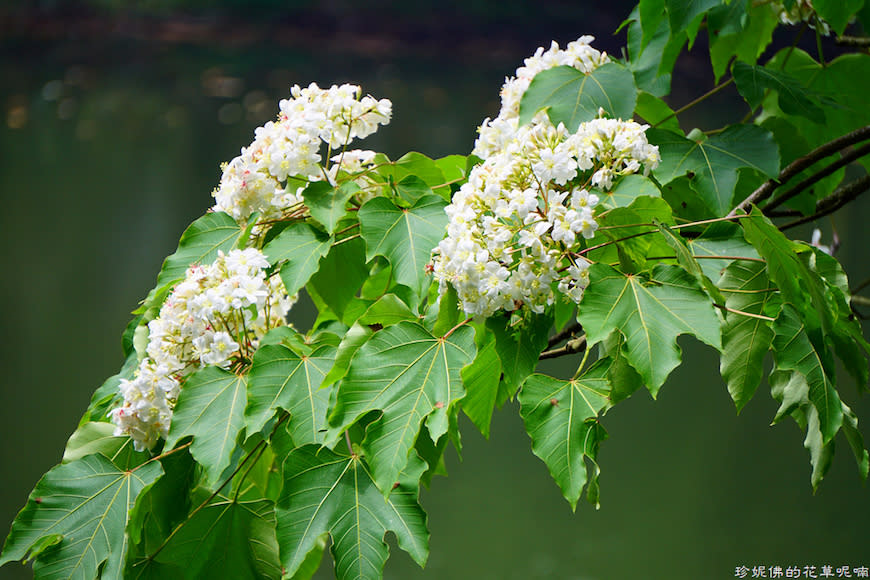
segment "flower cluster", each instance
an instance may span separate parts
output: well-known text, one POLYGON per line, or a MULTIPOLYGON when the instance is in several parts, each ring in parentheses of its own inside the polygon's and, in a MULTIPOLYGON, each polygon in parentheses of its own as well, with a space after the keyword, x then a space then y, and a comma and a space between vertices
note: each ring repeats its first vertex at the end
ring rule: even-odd
POLYGON ((830 25, 817 16, 811 0, 793 0, 790 7, 786 7, 785 2, 775 1, 772 5, 778 14, 780 21, 785 24, 793 25, 802 22, 806 22, 813 28, 817 28, 820 33, 826 36, 830 34, 830 25))
POLYGON ((588 283, 588 262, 579 254, 581 239, 592 239, 598 226, 593 212, 600 199, 592 190, 609 191, 617 177, 657 167, 659 160, 658 148, 647 143, 645 127, 634 122, 600 117, 581 124, 573 134, 561 124, 555 127, 544 113, 525 126, 517 126, 515 106, 522 94, 515 96, 513 85, 530 69, 563 64, 568 58, 594 66, 607 58, 587 45, 591 37, 584 37, 570 44, 567 57, 555 45, 545 54, 541 48, 505 86, 502 111, 495 122, 484 121, 476 149, 486 160, 472 170, 467 183, 456 193, 446 211, 450 219, 447 236, 433 252, 433 272, 443 294, 450 283, 456 290, 464 310, 470 314, 488 316, 499 310, 512 311, 524 306, 539 313, 555 300, 554 288, 575 302, 579 302, 588 283), (509 129, 492 138, 500 123, 509 129))
POLYGON ((571 66, 584 73, 589 73, 610 60, 606 53, 602 53, 590 46, 595 37, 587 35, 569 43, 563 51, 554 40, 547 51, 540 46, 535 53, 524 61, 524 65, 516 70, 516 76, 506 80, 501 90, 501 111, 495 119, 485 119, 479 129, 479 135, 472 153, 484 159, 501 150, 513 137, 518 128, 519 109, 521 99, 534 77, 540 72, 559 66, 571 66))
MULTIPOLYGON (((279 218, 285 210, 302 206, 301 191, 308 182, 334 178, 338 168, 338 161, 332 167, 322 163, 321 150, 324 142, 330 152, 342 149, 355 139, 365 137, 375 132, 379 125, 389 124, 393 106, 388 99, 378 100, 370 96, 361 96, 361 87, 348 84, 322 89, 313 83, 306 88, 292 87, 291 98, 280 101, 278 119, 256 129, 254 142, 241 150, 241 155, 224 165, 220 183, 213 193, 216 211, 224 211, 240 222, 256 211, 265 219, 279 218)), ((337 156, 343 165, 346 160, 351 168, 359 164, 360 151, 355 155, 346 152, 337 156)))
POLYGON ((270 264, 259 250, 252 248, 221 253, 210 266, 194 265, 188 269, 185 279, 177 285, 162 306, 158 316, 148 324, 147 356, 142 360, 132 380, 122 379, 119 387, 124 399, 123 405, 111 411, 111 417, 116 426, 116 435, 130 434, 137 450, 151 448, 159 438, 167 435, 175 403, 185 377, 205 364, 225 367, 256 350, 258 341, 269 329, 285 324, 285 317, 296 298, 288 297, 281 279, 276 276, 266 277, 265 270, 270 264))

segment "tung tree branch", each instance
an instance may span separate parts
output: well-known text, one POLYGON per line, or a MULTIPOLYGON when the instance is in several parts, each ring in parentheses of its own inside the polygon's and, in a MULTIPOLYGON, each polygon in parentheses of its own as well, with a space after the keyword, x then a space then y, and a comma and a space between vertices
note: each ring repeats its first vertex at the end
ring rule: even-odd
POLYGON ((835 40, 836 44, 843 46, 864 47, 870 47, 870 37, 842 36, 840 36, 835 40))
POLYGON ((870 143, 850 151, 837 160, 799 183, 787 191, 778 196, 765 205, 764 210, 766 214, 786 201, 794 197, 798 194, 839 169, 860 158, 870 153, 870 143))
POLYGON ((587 340, 585 334, 577 338, 568 341, 564 346, 546 351, 539 356, 539 360, 549 359, 585 351, 587 346, 587 340))
POLYGON ((549 338, 548 343, 548 349, 572 337, 582 331, 582 327, 579 323, 575 322, 556 334, 549 338))
POLYGON ((837 189, 834 193, 819 201, 816 205, 816 213, 788 223, 778 228, 783 231, 790 228, 810 222, 830 214, 842 207, 870 189, 870 175, 866 175, 861 178, 855 180, 847 185, 837 189))
POLYGON ((824 158, 857 143, 870 139, 870 126, 865 126, 824 144, 813 150, 806 155, 795 160, 783 169, 777 178, 766 181, 729 213, 727 217, 734 217, 740 211, 747 212, 750 205, 756 204, 769 198, 777 188, 804 170, 824 158))

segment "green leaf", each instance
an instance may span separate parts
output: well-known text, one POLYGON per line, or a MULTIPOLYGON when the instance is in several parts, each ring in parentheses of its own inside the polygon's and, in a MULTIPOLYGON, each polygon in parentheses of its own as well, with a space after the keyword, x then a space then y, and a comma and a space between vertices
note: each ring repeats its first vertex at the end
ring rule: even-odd
POLYGON ((742 32, 748 19, 746 15, 747 3, 748 0, 730 0, 728 3, 719 5, 711 10, 707 16, 707 21, 708 31, 711 39, 738 34, 742 32))
POLYGON ((235 246, 245 231, 244 227, 239 225, 232 217, 222 212, 210 212, 194 221, 183 233, 177 249, 173 254, 166 258, 157 279, 156 288, 177 280, 183 278, 188 267, 193 264, 211 264, 216 258, 220 250, 226 253, 235 246))
POLYGON ((637 104, 635 114, 647 123, 653 126, 679 134, 683 134, 677 117, 672 109, 660 98, 645 91, 639 91, 637 104))
POLYGON ((485 438, 489 438, 491 419, 497 400, 501 371, 501 363, 496 350, 496 345, 491 333, 483 333, 488 339, 483 346, 479 345, 476 356, 473 362, 462 369, 461 377, 467 393, 462 402, 462 410, 471 420, 485 438))
POLYGON ((133 374, 139 365, 138 354, 132 349, 128 354, 124 364, 118 373, 106 379, 103 383, 93 394, 89 405, 79 422, 79 427, 90 421, 105 421, 109 413, 116 406, 116 400, 120 400, 120 392, 118 388, 122 379, 133 379, 133 374))
POLYGON ((399 208, 387 199, 380 197, 370 200, 359 209, 359 215, 361 234, 366 243, 366 256, 369 261, 377 255, 385 256, 392 266, 394 279, 399 283, 411 288, 418 297, 424 297, 430 275, 425 272, 425 266, 430 260, 432 250, 445 235, 448 219, 444 209, 446 202, 438 196, 426 196, 421 198, 410 208, 399 208))
POLYGON ((444 183, 453 182, 451 185, 445 185, 442 187, 435 187, 434 192, 449 201, 451 197, 451 190, 460 186, 460 182, 467 176, 469 159, 467 156, 459 155, 451 155, 435 160, 445 179, 444 183))
MULTIPOLYGON (((800 48, 792 51, 781 50, 768 64, 768 68, 781 68, 818 95, 822 96, 825 107, 826 121, 823 125, 801 117, 787 117, 811 148, 816 147, 870 123, 870 111, 866 105, 867 95, 870 91, 870 57, 865 54, 852 53, 840 56, 823 66, 800 48), (789 56, 783 67, 783 62, 789 52, 789 56)), ((779 115, 777 98, 770 97, 764 101, 765 115, 779 115)), ((870 168, 870 158, 864 157, 861 162, 865 169, 870 168)))
MULTIPOLYGON (((714 75, 717 82, 728 69, 728 66, 733 58, 753 65, 763 53, 772 40, 772 34, 780 23, 776 11, 771 9, 770 4, 750 2, 748 9, 745 14, 746 22, 743 22, 743 31, 735 34, 710 35, 710 54, 714 75)), ((731 4, 735 4, 738 0, 732 0, 731 4)))
POLYGON ((486 327, 494 334, 497 354, 500 360, 503 373, 502 383, 508 389, 507 397, 499 397, 497 403, 501 404, 508 398, 512 397, 529 375, 533 373, 538 363, 539 356, 548 345, 548 338, 553 322, 552 317, 535 314, 512 325, 510 316, 493 316, 486 320, 486 327))
POLYGON ((842 34, 849 22, 856 13, 861 10, 865 3, 865 0, 814 0, 812 6, 820 18, 830 24, 832 28, 838 36, 842 34))
POLYGON ((178 523, 186 518, 191 508, 191 499, 190 490, 195 485, 197 466, 187 448, 165 456, 159 460, 165 474, 154 483, 142 491, 134 507, 130 512, 127 530, 130 543, 125 563, 128 568, 134 562, 157 550, 178 523))
POLYGON ((333 234, 338 223, 347 213, 347 202, 355 193, 359 191, 359 187, 352 181, 347 181, 337 188, 324 181, 317 181, 308 186, 301 194, 312 217, 322 224, 329 234, 333 234))
POLYGON ((814 492, 817 490, 818 486, 830 467, 833 458, 834 448, 833 444, 824 442, 820 429, 818 411, 813 407, 807 407, 805 410, 807 427, 804 447, 810 452, 813 469, 811 476, 811 482, 814 492))
MULTIPOLYGON (((769 320, 728 312, 722 330, 722 355, 720 361, 720 371, 738 411, 752 398, 762 378, 764 357, 769 349, 773 336, 769 320)), ((725 305, 729 308, 750 314, 764 315, 778 299, 778 295, 771 286, 764 262, 735 261, 726 269, 719 285, 728 297, 725 305)))
POLYGON ((866 481, 870 467, 870 455, 865 447, 862 434, 858 428, 858 418, 844 402, 842 407, 843 413, 843 432, 855 456, 859 473, 862 479, 866 481))
POLYGON ((319 230, 304 222, 297 222, 286 228, 262 249, 271 265, 277 265, 286 259, 288 261, 280 267, 280 275, 289 295, 293 295, 306 285, 312 275, 318 271, 320 259, 329 252, 333 239, 319 230))
POLYGON ((435 194, 425 181, 415 175, 408 175, 395 185, 397 193, 405 200, 412 204, 422 197, 435 194))
POLYGON ((247 393, 248 403, 245 412, 245 419, 248 437, 260 431, 279 408, 290 412, 289 429, 293 440, 299 445, 311 443, 323 444, 330 389, 319 389, 323 379, 332 366, 337 348, 327 345, 321 346, 309 355, 300 356, 285 346, 277 345, 266 345, 256 351, 248 377, 247 393))
POLYGON ((333 245, 328 254, 321 262, 319 269, 312 277, 308 289, 312 294, 316 293, 334 313, 342 321, 346 311, 369 274, 369 269, 366 264, 365 245, 359 237, 333 245))
MULTIPOLYGON (((701 17, 712 9, 722 4, 722 0, 665 0, 670 23, 671 30, 676 34, 685 31, 690 31, 695 20, 701 17)), ((694 39, 694 34, 689 35, 690 44, 694 39)))
MULTIPOLYGON (((125 446, 132 446, 132 439, 128 436, 114 436, 115 425, 107 422, 86 422, 78 427, 74 433, 70 436, 63 454, 62 463, 68 463, 80 459, 85 456, 96 453, 100 453, 110 458, 117 456, 125 446)), ((136 463, 141 463, 149 457, 146 453, 137 453, 140 460, 136 463)))
POLYGON ((0 566, 12 561, 35 558, 34 573, 37 578, 91 580, 101 574, 103 578, 120 578, 127 547, 126 529, 130 511, 142 490, 159 478, 163 472, 159 462, 152 461, 135 468, 120 467, 101 454, 95 454, 54 467, 43 476, 29 496, 27 503, 13 523, 0 557, 0 566))
POLYGON ((395 182, 399 182, 408 176, 413 175, 425 182, 429 187, 434 188, 445 183, 445 177, 442 169, 436 161, 419 152, 412 151, 405 154, 400 158, 390 164, 381 167, 377 170, 381 175, 392 177, 395 182))
POLYGON ((408 320, 413 321, 419 319, 398 296, 394 294, 385 294, 367 308, 364 314, 358 319, 359 323, 370 326, 379 325, 383 327, 391 326, 400 322, 408 320))
POLYGON ((687 240, 690 250, 699 262, 704 273, 713 281, 718 281, 724 273, 726 268, 737 258, 747 258, 751 261, 758 260, 759 256, 754 247, 747 243, 743 237, 742 232, 737 226, 729 225, 726 229, 705 231, 701 237, 687 240))
POLYGON ((790 115, 798 115, 806 118, 816 123, 825 123, 825 112, 819 105, 813 93, 799 81, 790 75, 774 69, 751 65, 741 62, 735 62, 732 68, 732 73, 739 92, 753 110, 761 104, 767 91, 776 91, 779 96, 779 105, 783 112, 790 115))
MULTIPOLYGON (((610 384, 607 375, 610 360, 601 360, 575 379, 565 381, 541 374, 533 374, 527 378, 518 396, 521 407, 521 414, 527 431, 532 440, 533 453, 543 460, 573 511, 587 481, 586 457, 595 462, 600 442, 606 438, 606 432, 598 421, 599 414, 609 406, 610 384)), ((598 476, 596 467, 593 478, 598 476)), ((597 483, 591 487, 597 490, 597 483)))
POLYGON ((373 334, 373 330, 369 327, 357 321, 348 330, 342 338, 336 353, 334 363, 332 367, 322 381, 321 388, 326 388, 343 378, 349 369, 352 358, 362 346, 373 334))
POLYGON ((418 502, 417 478, 426 464, 415 458, 415 472, 401 479, 386 501, 361 457, 339 455, 326 448, 306 446, 293 450, 284 461, 285 484, 276 509, 278 523, 277 534, 285 574, 292 577, 305 560, 307 554, 317 547, 319 538, 327 534, 332 536, 336 578, 344 579, 380 578, 390 551, 383 537, 389 530, 395 534, 399 547, 406 551, 422 567, 428 556, 428 532, 426 528, 426 516, 418 502))
POLYGON ((638 89, 656 97, 662 97, 670 93, 671 79, 671 71, 674 61, 686 38, 684 33, 672 39, 662 0, 652 0, 651 2, 641 1, 639 13, 636 8, 631 14, 626 47, 629 55, 628 65, 634 76, 638 89), (644 13, 646 5, 649 14, 644 13))
POLYGON ((190 450, 192 455, 203 468, 210 484, 216 483, 220 475, 229 464, 235 447, 238 434, 245 425, 246 381, 244 376, 239 376, 215 366, 207 366, 188 377, 182 388, 175 408, 169 433, 166 443, 166 449, 172 449, 183 437, 194 436, 190 450))
POLYGON ((629 206, 639 197, 661 197, 660 191, 653 181, 648 178, 641 175, 631 174, 620 178, 613 189, 608 192, 603 192, 599 195, 601 202, 606 208, 611 209, 618 207, 625 207, 629 206))
POLYGON ((771 134, 766 130, 754 125, 734 125, 702 142, 696 142, 666 131, 648 130, 647 134, 650 142, 658 145, 662 160, 654 174, 663 185, 687 174, 692 180, 693 187, 716 216, 725 216, 733 206, 732 198, 738 175, 738 169, 747 167, 752 168, 770 177, 778 175, 780 162, 778 148, 771 134))
POLYGON ((666 242, 675 252, 678 263, 689 273, 691 274, 716 304, 723 305, 725 302, 725 298, 704 272, 695 256, 689 248, 686 241, 675 233, 669 226, 656 220, 655 223, 666 242))
POLYGON ((175 578, 191 580, 205 578, 281 578, 281 571, 276 534, 276 518, 273 503, 267 500, 241 501, 219 496, 202 509, 192 514, 157 554, 134 564, 132 578, 175 578))
POLYGON ((339 385, 335 405, 330 417, 330 430, 326 441, 335 441, 339 435, 364 415, 372 411, 380 411, 381 415, 368 425, 362 447, 379 488, 386 496, 409 461, 409 455, 421 426, 425 420, 432 439, 437 441, 448 429, 448 413, 455 402, 466 394, 460 378, 460 369, 472 361, 475 355, 474 332, 469 326, 460 327, 448 337, 435 337, 417 322, 401 322, 375 333, 355 354, 345 377, 339 385))
POLYGON ((626 207, 618 207, 607 212, 599 221, 600 229, 597 236, 590 242, 595 245, 608 241, 615 242, 594 251, 587 256, 590 260, 611 263, 628 259, 642 269, 647 267, 647 258, 666 256, 673 252, 661 236, 645 235, 655 231, 650 229, 652 219, 664 223, 673 224, 672 212, 668 203, 660 197, 638 196, 626 207))
POLYGON ((772 345, 775 355, 776 371, 793 371, 806 383, 809 400, 818 412, 818 419, 824 445, 830 442, 841 426, 843 420, 842 403, 836 391, 833 370, 833 360, 827 350, 817 349, 808 335, 808 330, 791 304, 785 304, 773 325, 774 337, 772 345))
POLYGON ((520 104, 519 124, 527 124, 539 111, 545 110, 555 126, 562 122, 570 132, 575 132, 581 123, 597 118, 601 107, 611 118, 628 119, 633 115, 636 99, 636 89, 631 71, 624 66, 615 62, 602 65, 587 75, 570 66, 560 66, 545 70, 537 74, 524 94, 520 104))
POLYGON ((716 348, 721 350, 720 324, 709 299, 698 287, 694 279, 679 266, 657 265, 650 280, 634 275, 627 276, 604 264, 598 263, 589 267, 590 281, 579 306, 578 319, 586 331, 589 347, 604 340, 614 331, 618 331, 626 340, 625 357, 638 372, 654 398, 670 372, 680 364, 680 349, 676 342, 677 335, 687 333, 716 348))

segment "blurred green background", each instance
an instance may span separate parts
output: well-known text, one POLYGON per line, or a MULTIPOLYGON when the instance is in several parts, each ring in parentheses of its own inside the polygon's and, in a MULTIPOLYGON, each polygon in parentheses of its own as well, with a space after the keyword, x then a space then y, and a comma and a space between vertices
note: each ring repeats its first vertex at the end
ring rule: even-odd
MULTIPOLYGON (((538 46, 594 33, 596 47, 618 55, 625 36, 612 34, 633 4, 626 0, 608 2, 378 1, 356 4, 346 0, 314 2, 167 0, 134 3, 94 0, 87 2, 6 2, 0 6, 0 272, 0 328, 3 338, 0 359, 0 526, 3 536, 38 478, 56 463, 93 390, 121 365, 120 335, 132 310, 153 284, 163 258, 174 250, 182 230, 213 203, 209 193, 219 180, 219 166, 251 141, 253 128, 270 119, 292 84, 353 82, 394 103, 394 122, 361 145, 397 157, 411 149, 433 156, 469 152, 480 120, 498 113, 500 83, 538 46)), ((532 579, 729 578, 737 566, 870 566, 870 493, 859 481, 849 449, 843 444, 819 493, 812 495, 808 457, 795 424, 768 427, 776 407, 762 388, 738 417, 718 374, 718 361, 711 349, 682 338, 685 361, 655 402, 641 392, 612 410, 602 421, 612 437, 601 448, 602 509, 583 504, 573 514, 541 462, 533 456, 514 403, 496 413, 489 442, 465 421, 462 460, 450 453, 450 477, 437 479, 422 495, 432 533, 430 562, 422 571, 394 545, 385 578, 532 579)), ((855 282, 868 277, 867 201, 858 201, 851 210, 821 224, 827 240, 834 227, 843 241, 839 256, 855 282)), ((698 47, 679 64, 671 104, 680 106, 712 85, 701 36, 698 47)), ((725 92, 687 122, 707 128, 740 119, 736 94, 725 92)), ((870 431, 870 402, 847 385, 841 391, 870 431)), ((0 570, 0 579, 30 578, 30 569, 10 564, 0 570)), ((561 375, 573 373, 575 360, 546 368, 561 375)), ((310 325, 311 315, 297 311, 297 326, 310 325)), ((320 577, 331 577, 331 563, 325 562, 320 577)))

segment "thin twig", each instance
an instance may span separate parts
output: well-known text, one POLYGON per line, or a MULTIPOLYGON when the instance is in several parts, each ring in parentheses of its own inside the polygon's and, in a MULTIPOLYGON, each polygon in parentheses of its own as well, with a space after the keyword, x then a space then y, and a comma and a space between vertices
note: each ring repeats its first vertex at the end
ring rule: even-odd
POLYGON ((586 335, 584 335, 568 342, 562 347, 545 351, 539 356, 539 360, 554 358, 583 351, 586 349, 587 343, 586 335))
POLYGON ((870 153, 870 143, 850 151, 834 162, 799 183, 787 191, 770 201, 764 208, 765 214, 780 205, 834 172, 856 160, 870 153))
POLYGON ((810 222, 830 214, 834 212, 855 199, 860 195, 870 189, 870 175, 867 175, 854 181, 845 186, 838 189, 833 193, 827 197, 819 201, 816 206, 816 213, 788 223, 778 228, 782 231, 810 222))
POLYGON ((820 160, 834 153, 857 143, 870 139, 870 126, 865 126, 820 146, 806 155, 795 160, 783 169, 777 178, 766 181, 729 213, 727 217, 734 217, 740 211, 747 212, 750 205, 756 204, 769 198, 774 193, 775 189, 820 160))
POLYGON ((579 332, 582 331, 582 327, 579 323, 575 322, 556 334, 549 338, 548 343, 548 349, 559 343, 572 337, 579 332))
POLYGON ((869 286, 870 286, 870 278, 867 278, 859 284, 849 291, 853 295, 858 293, 865 288, 869 286))
POLYGON ((870 46, 870 37, 842 36, 835 39, 835 44, 842 46, 865 47, 870 46))

